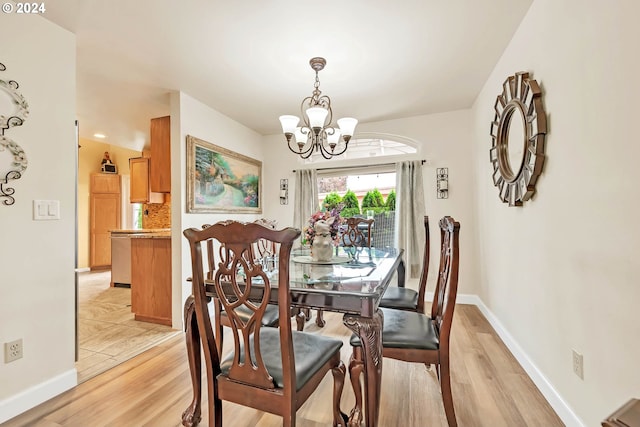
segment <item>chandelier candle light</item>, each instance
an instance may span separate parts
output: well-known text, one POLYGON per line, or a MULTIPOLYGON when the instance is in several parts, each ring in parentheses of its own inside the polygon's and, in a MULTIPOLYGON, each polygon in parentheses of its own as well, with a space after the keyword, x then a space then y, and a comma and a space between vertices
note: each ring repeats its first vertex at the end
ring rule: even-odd
POLYGON ((310 65, 316 74, 312 95, 304 99, 301 104, 301 109, 303 124, 299 127, 300 118, 292 115, 284 115, 279 117, 290 150, 305 159, 309 158, 314 152, 320 152, 325 159, 329 159, 335 156, 343 154, 347 149, 349 141, 353 135, 358 120, 354 118, 342 118, 337 120, 338 128, 332 126, 332 116, 331 101, 329 97, 320 93, 318 72, 322 70, 326 64, 326 59, 319 57, 315 57, 310 60, 310 65), (292 144, 294 134, 297 145, 297 151, 292 144))

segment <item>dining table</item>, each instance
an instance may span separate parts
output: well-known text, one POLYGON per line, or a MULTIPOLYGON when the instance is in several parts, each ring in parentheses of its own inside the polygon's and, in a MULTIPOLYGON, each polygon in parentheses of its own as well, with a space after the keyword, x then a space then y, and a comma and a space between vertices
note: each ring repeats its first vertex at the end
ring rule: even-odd
MULTIPOLYGON (((364 422, 367 427, 378 427, 379 404, 381 395, 382 355, 382 336, 383 314, 378 307, 381 297, 396 275, 398 286, 405 286, 405 268, 402 249, 390 248, 372 248, 337 247, 331 260, 317 261, 312 258, 308 247, 292 248, 289 270, 290 291, 292 307, 303 309, 321 309, 327 311, 343 313, 343 324, 360 337, 363 346, 364 362, 364 414, 357 408, 352 409, 349 415, 348 426, 359 426, 364 422)), ((197 425, 201 418, 201 364, 199 331, 195 313, 193 293, 185 302, 184 312, 187 352, 194 398, 182 415, 182 424, 187 427, 197 425)), ((263 268, 271 274, 277 276, 278 266, 277 257, 264 257, 263 268)), ((206 296, 215 298, 213 281, 205 280, 206 296)), ((272 292, 270 298, 277 304, 277 292, 272 292)))

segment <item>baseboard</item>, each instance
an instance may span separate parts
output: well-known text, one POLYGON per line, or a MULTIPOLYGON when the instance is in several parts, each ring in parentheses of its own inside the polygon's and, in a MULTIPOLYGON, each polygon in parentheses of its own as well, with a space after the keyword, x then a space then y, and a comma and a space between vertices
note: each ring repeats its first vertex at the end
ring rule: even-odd
POLYGON ((4 400, 0 401, 0 423, 4 422, 74 387, 77 385, 77 370, 74 368, 46 381, 14 395, 4 400))
POLYGON ((493 313, 489 309, 477 295, 458 295, 456 303, 476 305, 511 352, 546 399, 557 414, 567 427, 586 427, 582 421, 573 411, 567 403, 557 391, 550 382, 530 359, 526 353, 493 313))

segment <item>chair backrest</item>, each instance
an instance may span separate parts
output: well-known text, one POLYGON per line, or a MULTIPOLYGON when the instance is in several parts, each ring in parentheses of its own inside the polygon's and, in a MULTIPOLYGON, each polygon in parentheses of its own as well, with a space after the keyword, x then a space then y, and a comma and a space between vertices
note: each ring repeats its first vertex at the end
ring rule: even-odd
MULTIPOLYGON (((263 258, 268 256, 272 257, 276 255, 277 247, 276 243, 265 239, 260 239, 254 243, 254 257, 259 258, 263 258)), ((260 224, 268 228, 276 229, 277 225, 277 221, 261 218, 254 221, 254 223, 260 224)))
MULTIPOLYGON (((277 254, 278 245, 274 242, 262 238, 254 242, 251 248, 248 259, 256 260, 260 260, 266 257, 275 257, 277 254)), ((208 263, 207 279, 211 280, 213 277, 213 272, 215 269, 215 252, 213 239, 209 239, 207 242, 207 259, 208 263)), ((259 224, 271 229, 276 229, 277 221, 261 218, 254 221, 254 223, 259 224)), ((221 244, 218 251, 221 259, 224 253, 224 246, 221 244)), ((203 229, 211 226, 211 224, 202 224, 203 229)))
POLYGON ((426 214, 424 217, 425 238, 425 242, 423 254, 423 258, 422 269, 419 281, 418 296, 418 305, 417 309, 419 313, 424 313, 424 300, 426 291, 426 287, 429 269, 430 253, 430 239, 429 222, 429 218, 426 214))
POLYGON ((344 246, 371 247, 371 229, 375 219, 370 219, 358 217, 351 217, 346 219, 346 228, 342 234, 341 239, 341 244, 344 246), (367 227, 359 227, 360 224, 365 224, 367 227), (364 231, 366 228, 366 234, 364 231))
POLYGON ((235 356, 228 374, 229 380, 260 388, 274 388, 273 380, 267 371, 260 350, 259 335, 263 317, 273 289, 277 294, 280 321, 279 328, 283 372, 286 386, 295 386, 294 364, 289 313, 291 303, 289 291, 289 263, 292 244, 300 234, 299 229, 287 228, 278 231, 255 223, 242 223, 235 221, 223 221, 200 230, 191 228, 183 232, 189 243, 191 252, 193 289, 197 317, 203 339, 203 345, 210 349, 204 355, 215 360, 208 360, 219 374, 219 360, 207 305, 207 299, 205 291, 202 246, 216 240, 220 245, 222 254, 212 273, 208 290, 213 290, 228 316, 233 334, 235 351, 235 356), (253 246, 260 238, 279 244, 279 273, 277 279, 277 288, 272 287, 271 280, 252 255, 253 246), (249 319, 244 321, 235 313, 235 309, 241 306, 248 308, 252 313, 249 319), (244 350, 244 358, 240 360, 241 346, 244 350))
POLYGON ((459 262, 459 234, 460 224, 451 217, 446 216, 441 219, 439 223, 441 238, 441 247, 439 271, 432 306, 431 317, 440 336, 440 349, 443 350, 443 346, 448 347, 450 330, 454 311, 457 294, 459 262))

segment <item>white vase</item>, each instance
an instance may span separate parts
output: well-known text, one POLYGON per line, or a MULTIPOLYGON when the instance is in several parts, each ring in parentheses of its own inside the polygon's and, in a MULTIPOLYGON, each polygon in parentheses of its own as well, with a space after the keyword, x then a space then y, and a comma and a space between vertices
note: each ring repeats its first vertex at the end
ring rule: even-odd
POLYGON ((332 241, 330 236, 316 236, 313 241, 311 247, 311 255, 313 261, 326 262, 331 261, 333 253, 333 246, 332 241))

